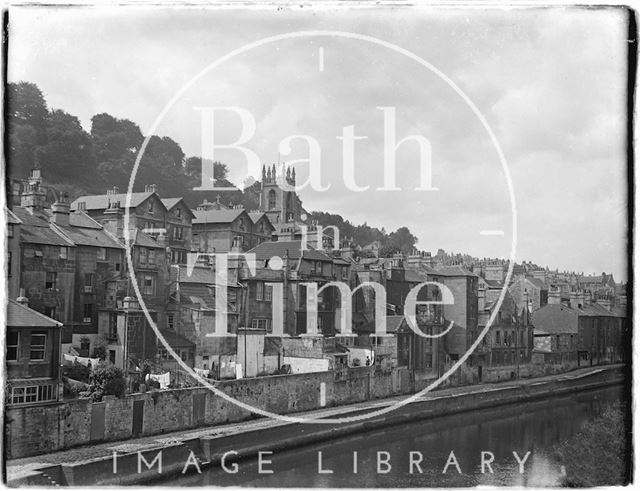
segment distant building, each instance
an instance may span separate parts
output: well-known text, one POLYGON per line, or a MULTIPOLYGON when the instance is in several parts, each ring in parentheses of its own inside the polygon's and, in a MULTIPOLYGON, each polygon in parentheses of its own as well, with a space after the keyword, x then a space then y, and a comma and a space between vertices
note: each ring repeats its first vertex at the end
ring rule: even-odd
POLYGON ((226 253, 231 251, 235 244, 241 251, 246 251, 263 242, 270 240, 274 229, 268 219, 256 216, 252 218, 243 208, 225 209, 210 209, 204 210, 199 208, 193 211, 194 217, 193 222, 193 246, 196 251, 207 253, 226 253))
POLYGON ((538 278, 527 276, 520 276, 512 282, 509 288, 509 292, 518 306, 518 311, 522 311, 526 305, 532 313, 548 303, 548 288, 542 280, 538 278))

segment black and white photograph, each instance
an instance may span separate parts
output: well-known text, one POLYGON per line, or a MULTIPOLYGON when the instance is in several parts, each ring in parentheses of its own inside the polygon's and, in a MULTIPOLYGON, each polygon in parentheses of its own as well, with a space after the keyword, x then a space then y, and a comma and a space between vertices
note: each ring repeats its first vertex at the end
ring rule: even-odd
POLYGON ((371 2, 178 3, 10 4, 3 9, 3 249, 5 286, 2 290, 3 482, 8 487, 150 486, 264 488, 539 488, 627 486, 634 482, 634 341, 633 331, 634 119, 637 61, 637 11, 626 5, 469 3, 411 4, 371 2))

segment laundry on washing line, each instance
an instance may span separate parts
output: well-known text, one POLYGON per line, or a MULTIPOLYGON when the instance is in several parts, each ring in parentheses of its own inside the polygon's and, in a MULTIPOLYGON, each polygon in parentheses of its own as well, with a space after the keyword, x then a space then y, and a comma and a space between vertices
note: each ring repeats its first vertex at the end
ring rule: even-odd
POLYGON ((162 389, 164 389, 168 387, 170 383, 170 372, 167 372, 163 374, 148 374, 145 379, 145 381, 153 380, 159 382, 161 390, 162 389))

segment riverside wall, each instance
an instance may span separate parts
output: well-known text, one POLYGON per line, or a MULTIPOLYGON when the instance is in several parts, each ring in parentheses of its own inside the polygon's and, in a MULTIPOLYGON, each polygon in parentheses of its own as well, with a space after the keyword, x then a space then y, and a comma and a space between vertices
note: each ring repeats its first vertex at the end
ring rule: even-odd
MULTIPOLYGON (((16 407, 8 407, 5 412, 5 455, 10 459, 32 456, 100 442, 124 440, 207 426, 212 426, 254 419, 256 415, 217 395, 207 388, 160 390, 128 395, 121 399, 108 395, 99 403, 93 403, 88 399, 78 399, 47 405, 16 407)), ((227 395, 250 406, 278 414, 287 414, 402 395, 421 390, 436 379, 434 374, 422 378, 402 368, 382 371, 370 366, 337 371, 261 377, 216 382, 215 387, 227 395)), ((442 386, 463 385, 478 382, 469 374, 462 369, 442 386)), ((482 381, 496 381, 511 379, 511 371, 507 369, 488 371, 482 381)), ((540 375, 531 367, 524 366, 520 368, 520 377, 540 375)))
MULTIPOLYGON (((11 459, 47 453, 93 443, 124 440, 135 437, 161 434, 186 429, 237 422, 255 418, 254 414, 217 395, 207 388, 192 388, 154 391, 128 395, 120 399, 110 396, 103 397, 103 402, 93 403, 88 399, 77 399, 55 404, 6 408, 5 416, 5 447, 7 457, 11 459)), ((400 382, 407 379, 402 369, 379 371, 372 367, 360 367, 342 371, 281 375, 215 382, 215 387, 230 397, 256 408, 279 414, 286 414, 398 395, 410 391, 409 384, 400 382)))
MULTIPOLYGON (((548 380, 527 382, 484 390, 480 387, 470 388, 468 392, 462 391, 453 395, 434 395, 428 399, 413 403, 384 417, 336 425, 312 425, 308 431, 300 432, 295 424, 285 425, 277 438, 269 441, 269 449, 276 451, 298 447, 395 424, 411 424, 419 420, 462 412, 541 399, 623 383, 625 379, 624 368, 612 367, 598 372, 575 377, 563 376, 548 380)), ((43 468, 9 485, 71 485, 140 484, 182 473, 189 462, 197 461, 199 468, 219 464, 223 453, 231 449, 237 452, 237 458, 255 457, 263 448, 265 443, 260 437, 260 431, 249 432, 240 436, 230 435, 222 437, 209 436, 178 442, 172 442, 139 452, 131 452, 118 455, 116 473, 112 456, 81 462, 72 462, 43 468), (155 461, 155 465, 140 465, 142 457, 149 464, 155 461)), ((196 470, 191 463, 191 471, 196 470)))

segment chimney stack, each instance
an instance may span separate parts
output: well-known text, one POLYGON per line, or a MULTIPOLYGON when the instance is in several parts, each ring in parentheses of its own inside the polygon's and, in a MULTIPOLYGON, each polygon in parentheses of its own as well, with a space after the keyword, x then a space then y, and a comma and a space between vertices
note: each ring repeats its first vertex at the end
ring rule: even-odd
POLYGON ((31 213, 40 212, 44 209, 45 203, 45 192, 41 186, 42 181, 40 169, 32 169, 31 173, 23 189, 21 196, 21 206, 27 209, 31 213))
POLYGON ((59 226, 67 227, 69 226, 70 210, 70 206, 67 192, 61 192, 59 197, 57 201, 52 205, 52 214, 50 220, 50 222, 55 224, 59 226))
POLYGON ((19 304, 28 307, 29 303, 29 299, 25 296, 25 289, 20 287, 20 291, 19 295, 16 300, 19 304))
POLYGON ((560 296, 560 289, 557 287, 552 287, 549 289, 548 296, 548 304, 559 304, 561 303, 560 296))

